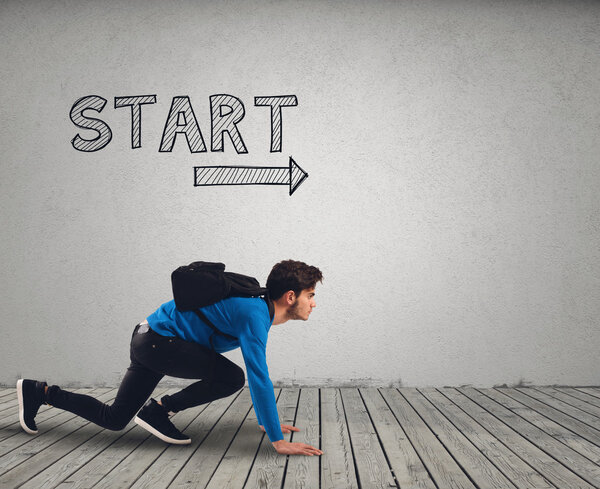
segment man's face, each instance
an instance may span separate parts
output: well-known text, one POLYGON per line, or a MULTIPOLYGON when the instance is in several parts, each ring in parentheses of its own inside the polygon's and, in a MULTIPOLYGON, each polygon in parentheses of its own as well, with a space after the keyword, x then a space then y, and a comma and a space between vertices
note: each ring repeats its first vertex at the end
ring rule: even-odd
POLYGON ((288 315, 290 319, 298 319, 307 320, 312 310, 316 305, 314 298, 315 294, 315 288, 311 288, 309 289, 304 289, 296 298, 294 303, 290 307, 288 311, 288 315))

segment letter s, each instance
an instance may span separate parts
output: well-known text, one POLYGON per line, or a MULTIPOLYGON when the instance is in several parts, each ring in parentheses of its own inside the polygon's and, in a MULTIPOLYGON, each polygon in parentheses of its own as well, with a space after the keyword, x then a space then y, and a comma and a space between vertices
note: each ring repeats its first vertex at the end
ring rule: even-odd
POLYGON ((112 133, 109 126, 102 120, 84 116, 83 112, 88 109, 94 110, 98 112, 102 111, 107 102, 107 100, 99 96, 94 95, 90 95, 78 99, 71 108, 70 115, 71 121, 77 126, 84 129, 88 129, 98 132, 97 136, 93 139, 84 139, 78 133, 71 141, 73 147, 77 150, 85 152, 93 152, 102 149, 111 141, 112 133))

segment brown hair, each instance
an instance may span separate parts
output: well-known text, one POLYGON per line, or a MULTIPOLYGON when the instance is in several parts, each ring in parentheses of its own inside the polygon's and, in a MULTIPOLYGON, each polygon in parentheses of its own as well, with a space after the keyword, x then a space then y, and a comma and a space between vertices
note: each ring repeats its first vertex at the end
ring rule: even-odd
POLYGON ((266 285, 271 299, 276 300, 280 298, 285 292, 292 290, 298 296, 303 290, 315 287, 317 282, 322 282, 323 277, 321 272, 318 268, 299 261, 289 260, 285 260, 276 264, 272 269, 268 277, 266 285))

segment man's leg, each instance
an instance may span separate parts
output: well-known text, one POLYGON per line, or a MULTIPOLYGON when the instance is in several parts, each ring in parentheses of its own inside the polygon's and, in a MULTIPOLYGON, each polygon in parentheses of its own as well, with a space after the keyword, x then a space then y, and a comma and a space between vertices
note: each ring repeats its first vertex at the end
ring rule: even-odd
POLYGON ((168 417, 168 411, 175 412, 230 395, 243 387, 245 380, 243 370, 224 357, 201 345, 174 337, 162 336, 150 329, 147 324, 142 323, 132 340, 132 357, 141 365, 158 374, 181 378, 196 379, 204 379, 189 386, 172 396, 164 396, 161 400, 162 407, 154 399, 150 399, 133 420, 139 425, 167 443, 186 444, 192 441, 181 433, 171 422, 168 417))
MULTIPOLYGON (((139 363, 160 374, 183 378, 206 378, 211 375, 214 367, 214 352, 195 343, 188 342, 176 337, 162 336, 150 329, 147 324, 142 324, 140 328, 140 334, 135 335, 132 344, 133 354, 139 363)), ((161 399, 161 406, 154 399, 150 399, 133 420, 139 425, 165 442, 177 444, 191 444, 191 439, 179 431, 171 422, 168 415, 169 411, 178 411, 182 409, 169 403, 169 395, 161 399)), ((208 401, 190 403, 184 407, 201 404, 208 401)))
POLYGON ((49 386, 46 397, 46 402, 55 407, 69 411, 90 421, 104 428, 117 431, 124 428, 151 395, 156 386, 163 376, 132 360, 121 383, 115 399, 111 405, 102 402, 90 396, 78 394, 63 390, 58 385, 49 386))
POLYGON ((150 329, 147 334, 148 342, 153 347, 136 350, 136 357, 140 363, 155 370, 164 375, 178 378, 193 379, 203 379, 188 386, 176 394, 163 396, 160 402, 168 411, 177 412, 187 408, 203 404, 232 394, 244 386, 245 376, 242 369, 222 355, 215 352, 207 347, 175 337, 163 337, 150 329))
POLYGON ((21 424, 28 433, 37 433, 34 418, 41 404, 45 403, 71 412, 85 418, 98 425, 111 430, 119 430, 123 429, 148 398, 162 377, 162 374, 140 363, 136 357, 134 352, 144 348, 146 342, 140 341, 138 333, 139 325, 134 329, 130 350, 130 357, 131 363, 122 381, 115 399, 112 405, 105 404, 90 396, 70 392, 62 389, 56 385, 48 387, 43 383, 30 380, 20 380, 17 384, 21 424))
POLYGON ((169 411, 176 412, 195 406, 207 403, 217 399, 229 396, 244 387, 245 377, 243 370, 237 365, 222 355, 211 351, 199 345, 189 343, 181 348, 177 364, 169 371, 164 374, 182 378, 203 379, 188 386, 175 394, 163 396, 161 402, 169 411))

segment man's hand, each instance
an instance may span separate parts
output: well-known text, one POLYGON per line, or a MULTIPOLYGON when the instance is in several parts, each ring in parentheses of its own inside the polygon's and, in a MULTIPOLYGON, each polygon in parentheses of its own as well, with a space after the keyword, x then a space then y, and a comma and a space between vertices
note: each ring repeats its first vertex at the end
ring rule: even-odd
MULTIPOLYGON (((296 426, 286 425, 282 424, 281 427, 282 432, 285 433, 289 433, 293 431, 300 431, 299 428, 295 427, 296 426)), ((266 431, 263 425, 259 425, 260 429, 264 432, 266 431)))
POLYGON ((281 440, 271 443, 279 454, 294 455, 305 455, 310 456, 317 455, 321 455, 324 453, 322 451, 310 445, 302 443, 295 443, 289 442, 285 440, 281 440))

